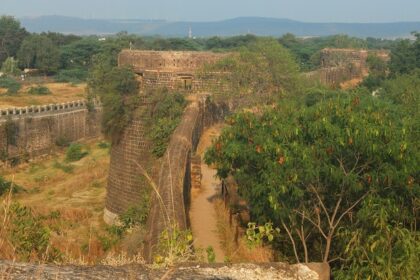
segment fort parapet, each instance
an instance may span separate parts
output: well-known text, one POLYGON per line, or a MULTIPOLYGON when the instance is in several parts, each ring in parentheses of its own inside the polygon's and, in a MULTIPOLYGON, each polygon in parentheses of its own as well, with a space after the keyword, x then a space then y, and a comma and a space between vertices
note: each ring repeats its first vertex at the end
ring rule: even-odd
POLYGON ((206 65, 214 63, 228 56, 230 53, 197 52, 193 51, 151 51, 129 50, 124 50, 119 54, 118 61, 119 66, 128 66, 133 68, 137 75, 142 89, 159 88, 166 88, 174 90, 187 91, 204 91, 210 88, 215 83, 217 83, 217 77, 209 76, 205 78, 198 78, 197 72, 204 68, 206 65))
POLYGON ((361 80, 368 75, 369 69, 368 70, 367 60, 370 55, 376 56, 386 62, 390 60, 389 51, 381 50, 345 49, 329 48, 321 50, 320 59, 321 68, 313 72, 307 73, 308 77, 319 80, 323 84, 334 87, 339 87, 344 82, 356 79, 361 80))
POLYGON ((50 153, 55 147, 57 142, 62 141, 72 142, 87 138, 95 137, 101 135, 100 123, 101 107, 99 103, 94 103, 94 109, 90 112, 86 101, 82 100, 72 102, 35 106, 9 108, 5 109, 0 109, 0 153, 2 161, 26 159, 50 153))

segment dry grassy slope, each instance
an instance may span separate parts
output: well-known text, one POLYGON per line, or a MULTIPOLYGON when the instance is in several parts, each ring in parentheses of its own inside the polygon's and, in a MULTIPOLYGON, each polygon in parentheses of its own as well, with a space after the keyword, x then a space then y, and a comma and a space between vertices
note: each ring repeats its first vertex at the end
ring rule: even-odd
POLYGON ((105 225, 102 219, 105 197, 109 160, 109 149, 102 149, 97 146, 98 140, 92 140, 84 145, 89 152, 86 157, 77 162, 73 163, 74 169, 72 173, 67 173, 56 167, 56 162, 63 163, 65 158, 64 151, 47 159, 39 160, 12 169, 0 170, 0 174, 25 188, 27 192, 15 195, 12 200, 31 207, 39 214, 48 214, 52 211, 59 211, 61 215, 59 219, 52 221, 51 227, 57 229, 52 238, 52 243, 70 258, 78 262, 81 258, 89 262, 96 262, 104 253, 97 237, 104 234, 105 225))
POLYGON ((34 105, 41 105, 55 103, 60 103, 73 101, 81 99, 85 99, 86 95, 86 84, 79 84, 75 85, 67 83, 56 83, 48 82, 46 83, 42 83, 41 85, 49 88, 52 94, 46 95, 40 95, 42 96, 28 94, 27 92, 30 87, 40 85, 38 84, 30 84, 23 86, 17 95, 10 96, 5 94, 7 90, 0 88, 0 108, 19 107, 29 106, 34 105))

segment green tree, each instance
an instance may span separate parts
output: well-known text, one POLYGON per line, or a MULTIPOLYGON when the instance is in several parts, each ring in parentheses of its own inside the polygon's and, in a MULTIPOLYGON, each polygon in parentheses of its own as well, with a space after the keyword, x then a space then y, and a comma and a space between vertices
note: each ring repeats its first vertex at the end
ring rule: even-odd
POLYGON ((47 36, 34 34, 28 37, 23 41, 18 53, 19 60, 23 67, 30 68, 36 68, 43 72, 47 74, 53 73, 57 71, 59 67, 59 50, 47 36))
POLYGON ((102 103, 103 107, 102 125, 103 131, 113 142, 118 142, 125 128, 132 121, 134 112, 138 106, 140 100, 138 94, 139 86, 134 73, 131 68, 120 68, 114 65, 114 59, 106 54, 100 54, 95 56, 93 65, 89 72, 88 87, 89 99, 99 97, 102 103))
MULTIPOLYGON (((392 211, 389 204, 399 209, 400 213, 385 220, 390 230, 403 230, 404 234, 395 234, 389 247, 400 244, 404 236, 411 235, 409 246, 418 248, 419 242, 415 225, 419 218, 418 212, 420 192, 418 167, 420 163, 418 152, 418 132, 415 128, 415 122, 403 108, 370 96, 342 94, 336 97, 320 99, 309 107, 292 106, 289 100, 272 109, 268 109, 261 115, 246 113, 237 114, 228 121, 230 125, 205 155, 206 163, 215 165, 219 177, 233 176, 237 182, 239 194, 248 201, 252 219, 259 224, 271 222, 282 229, 281 235, 274 245, 282 259, 302 261, 332 261, 335 268, 347 263, 336 261, 347 257, 347 246, 356 244, 358 250, 369 250, 363 240, 368 240, 375 235, 387 238, 385 231, 378 232, 376 227, 369 227, 373 215, 363 218, 364 213, 392 211), (360 229, 358 242, 353 242, 352 230, 360 229), (369 201, 375 201, 375 209, 371 208, 369 201), (338 235, 347 237, 342 240, 338 235)), ((412 250, 391 256, 388 263, 377 263, 392 271, 396 277, 401 266, 409 257, 412 250)), ((358 264, 354 258, 352 276, 365 269, 363 275, 375 277, 374 267, 365 267, 368 256, 360 254, 358 264)), ((413 265, 406 264, 407 272, 412 274, 413 265)), ((376 251, 378 258, 382 251, 376 251)))
POLYGON ((217 85, 216 92, 223 88, 222 98, 226 98, 226 92, 232 93, 235 97, 242 96, 248 97, 256 101, 264 100, 269 102, 287 93, 299 93, 301 80, 299 73, 299 68, 290 53, 274 39, 259 39, 258 41, 240 49, 239 52, 235 53, 224 59, 214 65, 209 65, 205 70, 203 74, 204 79, 208 73, 224 73, 219 77, 223 86, 217 85))
POLYGON ((18 61, 16 60, 12 57, 8 57, 3 63, 1 69, 2 72, 7 74, 16 76, 20 74, 21 72, 18 66, 18 61))
POLYGON ((0 19, 0 65, 9 57, 15 57, 23 40, 28 34, 26 30, 20 26, 20 22, 13 17, 9 16, 1 16, 0 19))

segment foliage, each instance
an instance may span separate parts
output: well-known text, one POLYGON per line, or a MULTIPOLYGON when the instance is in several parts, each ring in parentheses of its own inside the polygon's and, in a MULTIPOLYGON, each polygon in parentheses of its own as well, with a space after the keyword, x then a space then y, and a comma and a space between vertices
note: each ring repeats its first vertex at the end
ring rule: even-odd
POLYGON ((34 95, 47 95, 51 94, 51 93, 50 89, 46 87, 41 85, 37 85, 37 86, 30 87, 28 90, 28 93, 34 95))
POLYGON ((60 136, 56 139, 55 144, 59 147, 68 147, 71 143, 71 142, 67 137, 63 136, 60 136))
POLYGON ((247 241, 247 242, 250 247, 261 246, 263 243, 263 241, 273 242, 276 233, 277 235, 280 231, 280 229, 278 228, 273 229, 273 224, 271 223, 267 223, 264 225, 259 226, 258 227, 256 223, 248 223, 248 227, 246 231, 247 241))
POLYGON ((89 94, 90 98, 98 96, 101 100, 103 108, 102 127, 104 133, 107 137, 111 138, 112 142, 118 142, 125 128, 132 120, 134 112, 137 108, 140 101, 138 94, 138 83, 136 80, 134 72, 129 68, 119 68, 114 65, 112 59, 104 55, 96 56, 94 64, 90 71, 88 80, 89 94))
POLYGON ((377 44, 370 39, 370 43, 359 38, 350 37, 346 35, 339 35, 311 38, 298 38, 292 34, 288 33, 279 38, 279 42, 293 53, 301 69, 305 71, 313 70, 319 67, 320 61, 319 57, 321 50, 328 47, 331 48, 357 48, 355 49, 365 48, 369 45, 373 48, 378 48, 377 44))
POLYGON ((226 91, 231 93, 235 96, 252 96, 252 100, 269 102, 288 93, 296 93, 300 91, 300 82, 299 68, 290 53, 276 41, 272 39, 260 39, 253 43, 240 49, 238 53, 232 55, 205 69, 204 75, 209 72, 222 72, 221 79, 222 86, 217 85, 218 89, 214 89, 217 93, 222 87, 223 91, 222 98, 226 98, 226 91))
POLYGON ((80 83, 86 80, 88 75, 88 71, 84 69, 78 68, 74 68, 72 69, 65 69, 59 70, 55 76, 55 80, 58 82, 73 83, 80 83))
MULTIPOLYGON (((413 237, 413 226, 418 217, 414 210, 418 208, 419 186, 419 159, 417 142, 418 134, 413 120, 404 108, 374 97, 350 93, 320 100, 310 107, 294 106, 289 102, 283 103, 272 109, 266 109, 262 115, 255 115, 248 112, 237 114, 227 121, 232 125, 226 129, 206 154, 205 159, 208 164, 214 164, 219 177, 224 178, 232 174, 239 186, 238 193, 248 201, 252 219, 259 224, 270 222, 282 228, 282 233, 274 244, 283 258, 308 261, 328 261, 338 258, 344 258, 346 245, 336 237, 340 230, 360 229, 360 240, 366 240, 374 233, 386 237, 386 231, 377 232, 367 226, 361 218, 367 199, 377 199, 379 211, 389 211, 385 201, 390 200, 401 212, 397 219, 390 219, 387 225, 403 229, 413 237)), ((361 241, 359 246, 367 246, 361 241)))
POLYGON ((164 155, 171 135, 178 125, 181 119, 184 109, 186 105, 186 101, 182 95, 177 93, 170 93, 166 90, 160 90, 151 93, 152 97, 152 103, 149 122, 150 130, 148 136, 153 144, 152 153, 158 158, 164 155))
POLYGON ((382 198, 371 196, 363 202, 361 210, 357 214, 357 222, 351 228, 343 228, 338 236, 346 246, 344 252, 345 260, 340 268, 335 271, 335 279, 420 279, 420 271, 418 268, 420 257, 418 253, 420 249, 420 235, 418 231, 413 231, 403 226, 401 215, 405 216, 404 209, 399 208, 398 204, 395 200, 382 198))
POLYGON ((73 162, 78 161, 87 155, 88 153, 87 151, 83 151, 83 147, 82 145, 77 143, 72 143, 68 148, 66 152, 66 161, 69 162, 73 162))
POLYGON ((214 248, 212 246, 208 246, 206 249, 207 259, 208 263, 215 263, 216 259, 216 254, 215 256, 214 248))
POLYGON ((365 78, 362 84, 362 85, 366 87, 370 90, 374 90, 380 87, 382 83, 387 77, 388 67, 387 62, 375 55, 369 55, 367 59, 367 63, 369 70, 369 77, 365 78))
POLYGON ((14 76, 18 76, 21 72, 21 71, 18 66, 18 61, 16 60, 12 57, 8 57, 3 63, 1 69, 2 72, 6 74, 14 76))
POLYGON ((0 19, 0 65, 4 62, 6 58, 11 57, 15 57, 20 45, 23 40, 28 34, 26 30, 22 28, 19 21, 17 21, 14 17, 10 16, 1 16, 0 19))
POLYGON ((0 177, 0 196, 10 191, 10 189, 12 189, 12 193, 15 194, 21 192, 26 191, 24 188, 11 182, 6 180, 6 179, 1 176, 0 177))
POLYGON ((154 257, 154 263, 158 265, 171 266, 177 263, 181 263, 195 260, 196 258, 192 246, 193 237, 191 231, 187 230, 185 231, 179 230, 175 225, 165 230, 160 236, 158 244, 157 253, 154 257))
POLYGON ((391 75, 403 74, 407 74, 417 68, 420 68, 420 33, 414 33, 416 39, 413 43, 409 40, 402 40, 392 49, 390 65, 391 75))
POLYGON ((12 95, 18 93, 21 87, 21 83, 20 83, 15 79, 10 77, 4 76, 2 77, 0 77, 0 88, 6 88, 7 90, 7 94, 11 94, 12 95))
POLYGON ((73 173, 74 167, 74 165, 65 163, 61 163, 57 161, 55 161, 53 167, 62 170, 64 172, 69 174, 73 173))
POLYGON ((97 146, 102 149, 106 149, 110 148, 110 143, 109 143, 105 141, 102 141, 98 143, 97 146))
POLYGON ((49 242, 51 233, 49 229, 42 224, 42 217, 34 214, 30 208, 21 205, 16 203, 11 206, 11 220, 10 239, 15 251, 20 258, 25 261, 31 260, 35 257, 39 260, 53 261, 60 259, 60 254, 58 250, 53 247, 51 247, 49 242))
POLYGON ((47 36, 34 34, 24 39, 22 43, 19 50, 17 55, 22 66, 26 68, 34 68, 38 69, 46 74, 55 73, 59 68, 59 50, 47 36))
POLYGON ((133 227, 145 225, 149 213, 150 207, 150 198, 151 194, 149 188, 143 188, 140 193, 141 200, 135 205, 131 207, 126 211, 120 215, 119 219, 122 225, 124 231, 133 227))

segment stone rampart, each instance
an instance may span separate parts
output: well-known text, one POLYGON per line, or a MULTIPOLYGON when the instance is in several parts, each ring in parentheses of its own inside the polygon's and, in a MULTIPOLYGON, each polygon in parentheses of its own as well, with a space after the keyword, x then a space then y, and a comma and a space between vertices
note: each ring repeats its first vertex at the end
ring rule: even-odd
POLYGON ((100 123, 101 108, 99 104, 95 104, 94 110, 89 112, 86 101, 79 100, 73 102, 16 108, 0 109, 0 152, 2 161, 6 161, 16 159, 27 159, 50 153, 59 141, 67 141, 71 142, 93 137, 99 136, 101 132, 100 123))
POLYGON ((387 62, 390 59, 389 52, 384 50, 368 50, 348 49, 326 48, 321 51, 320 60, 321 68, 313 72, 307 73, 307 77, 318 80, 323 84, 334 87, 338 87, 344 82, 356 79, 361 80, 368 75, 369 69, 368 70, 367 60, 370 55, 376 56, 381 59, 387 62))
POLYGON ((131 66, 137 74, 141 89, 167 88, 172 90, 185 91, 205 91, 211 88, 219 80, 214 76, 218 76, 216 72, 206 78, 197 78, 197 71, 204 68, 206 65, 214 63, 230 55, 230 53, 196 52, 197 51, 151 51, 129 50, 123 50, 119 55, 118 60, 119 66, 131 66))

